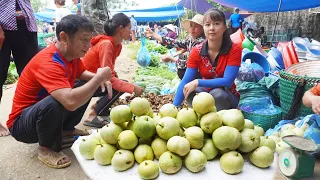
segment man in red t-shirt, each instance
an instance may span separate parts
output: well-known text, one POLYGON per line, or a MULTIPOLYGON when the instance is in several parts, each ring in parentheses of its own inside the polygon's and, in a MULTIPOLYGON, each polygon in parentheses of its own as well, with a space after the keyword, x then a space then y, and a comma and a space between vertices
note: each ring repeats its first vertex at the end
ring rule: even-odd
POLYGON ((307 107, 312 108, 313 112, 320 115, 320 84, 318 84, 312 88, 304 94, 303 99, 303 104, 307 107))
POLYGON ((39 143, 38 159, 50 167, 55 168, 64 168, 71 164, 71 159, 62 153, 62 138, 67 135, 72 136, 79 132, 74 128, 80 121, 88 105, 90 99, 100 85, 103 88, 107 87, 109 95, 112 89, 109 81, 111 78, 111 71, 108 67, 98 69, 96 74, 89 72, 85 70, 81 60, 79 58, 84 56, 91 46, 90 41, 92 37, 93 27, 90 21, 83 17, 76 15, 68 15, 57 24, 56 33, 58 41, 54 44, 38 53, 26 66, 18 82, 13 101, 12 111, 7 122, 7 126, 11 134, 16 140, 27 143, 39 143), (84 85, 77 88, 73 88, 76 79, 89 81, 84 85))

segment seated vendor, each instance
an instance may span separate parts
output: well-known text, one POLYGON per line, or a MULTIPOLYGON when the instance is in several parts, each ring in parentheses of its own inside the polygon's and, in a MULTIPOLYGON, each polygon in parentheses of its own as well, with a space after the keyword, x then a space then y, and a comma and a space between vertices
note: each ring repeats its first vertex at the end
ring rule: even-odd
MULTIPOLYGON (((110 67, 112 72, 112 76, 111 80, 113 91, 113 97, 110 99, 107 98, 108 94, 104 93, 96 92, 94 96, 101 96, 101 97, 94 106, 88 118, 87 117, 83 125, 94 127, 101 128, 110 121, 109 116, 109 109, 114 102, 125 92, 130 93, 135 93, 136 96, 140 96, 143 92, 142 88, 126 81, 119 79, 115 70, 115 65, 117 57, 120 55, 122 48, 121 42, 124 40, 129 40, 131 31, 130 33, 131 24, 130 20, 126 15, 122 13, 118 13, 113 16, 113 18, 109 20, 104 23, 104 29, 105 33, 101 35, 94 37, 91 41, 92 47, 88 52, 82 59, 85 69, 95 74, 100 67, 110 67), (99 117, 101 116, 108 116, 105 118, 99 117)), ((87 82, 80 82, 75 85, 80 86, 87 82)))
POLYGON ((211 9, 206 12, 204 16, 204 31, 207 41, 194 47, 191 52, 188 60, 186 72, 177 90, 173 104, 176 106, 180 106, 184 99, 187 98, 189 105, 195 94, 201 92, 209 92, 215 99, 217 110, 236 108, 238 105, 240 94, 236 91, 236 87, 234 81, 238 74, 238 71, 241 64, 241 54, 242 50, 240 46, 232 42, 228 33, 226 23, 225 16, 222 11, 215 9, 211 9), (203 79, 197 79, 198 68, 203 79))
POLYGON ((18 141, 26 143, 39 143, 38 159, 51 168, 63 168, 71 165, 71 159, 62 152, 63 142, 64 138, 89 134, 85 131, 74 128, 80 122, 92 96, 99 87, 106 88, 111 92, 111 83, 107 81, 111 80, 111 71, 109 67, 99 69, 95 74, 85 70, 81 60, 79 58, 84 56, 91 46, 90 42, 94 28, 90 21, 84 17, 76 15, 68 15, 61 19, 57 26, 56 30, 57 42, 44 49, 34 56, 24 69, 19 79, 13 99, 12 111, 7 122, 7 126, 12 136, 18 141), (75 79, 85 80, 89 82, 78 88, 74 88, 75 79))
POLYGON ((165 62, 169 62, 169 61, 178 63, 177 64, 177 72, 180 79, 182 79, 184 75, 186 70, 187 58, 193 47, 203 42, 205 38, 204 36, 203 27, 203 15, 199 14, 196 14, 192 19, 188 19, 181 22, 182 28, 187 31, 189 32, 189 36, 184 39, 174 39, 157 34, 149 29, 145 33, 147 37, 152 37, 168 48, 174 48, 172 47, 183 49, 179 51, 178 51, 176 55, 175 54, 173 58, 171 55, 166 55, 161 58, 165 62), (175 59, 175 56, 179 56, 178 60, 175 59), (188 54, 182 54, 186 52, 188 54))
POLYGON ((318 84, 306 92, 305 93, 302 100, 304 105, 307 107, 312 108, 313 112, 320 115, 320 84, 318 84))

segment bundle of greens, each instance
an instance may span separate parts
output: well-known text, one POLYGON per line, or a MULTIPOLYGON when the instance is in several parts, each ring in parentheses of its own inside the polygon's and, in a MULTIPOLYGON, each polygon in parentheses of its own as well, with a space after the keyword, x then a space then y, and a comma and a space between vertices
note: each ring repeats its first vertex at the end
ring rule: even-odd
POLYGON ((7 80, 6 78, 5 84, 12 84, 16 82, 19 76, 18 75, 15 64, 12 62, 10 62, 10 67, 9 65, 7 80))
POLYGON ((149 66, 144 68, 140 66, 136 72, 136 74, 133 78, 134 84, 143 88, 144 88, 146 94, 147 93, 152 93, 152 92, 159 95, 161 91, 163 86, 167 83, 169 83, 177 76, 176 73, 172 72, 168 70, 168 66, 164 64, 160 64, 159 67, 151 67, 149 66))
POLYGON ((151 60, 149 66, 154 67, 158 67, 160 64, 160 56, 158 55, 152 54, 151 56, 151 60))

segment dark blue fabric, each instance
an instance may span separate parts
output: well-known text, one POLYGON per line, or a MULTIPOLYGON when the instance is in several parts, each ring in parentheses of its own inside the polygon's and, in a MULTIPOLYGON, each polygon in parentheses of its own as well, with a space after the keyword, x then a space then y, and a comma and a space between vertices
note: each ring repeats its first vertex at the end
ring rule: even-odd
MULTIPOLYGON (((230 88, 234 82, 234 81, 238 74, 239 67, 237 66, 227 66, 225 70, 224 77, 220 78, 212 79, 206 79, 208 80, 200 79, 198 81, 198 87, 212 88, 225 87, 230 88)), ((174 100, 173 105, 178 106, 180 106, 184 99, 184 97, 183 90, 185 85, 195 79, 196 79, 198 73, 198 69, 196 68, 187 68, 186 72, 183 78, 178 87, 174 100)))
MULTIPOLYGON (((229 7, 237 7, 241 10, 246 10, 252 12, 277 12, 278 10, 279 2, 281 1, 277 0, 251 0, 247 1, 233 0, 215 0, 215 2, 229 7)), ((297 0, 282 0, 282 4, 280 10, 281 12, 286 11, 299 10, 311 8, 318 7, 320 6, 320 1, 318 0, 305 0, 301 1, 297 0)))
POLYGON ((65 63, 61 58, 58 52, 55 52, 52 58, 53 60, 54 61, 62 65, 62 67, 63 65, 65 69, 66 68, 66 64, 65 63))
POLYGON ((41 99, 49 95, 49 94, 45 88, 43 88, 38 92, 37 97, 37 99, 41 99))

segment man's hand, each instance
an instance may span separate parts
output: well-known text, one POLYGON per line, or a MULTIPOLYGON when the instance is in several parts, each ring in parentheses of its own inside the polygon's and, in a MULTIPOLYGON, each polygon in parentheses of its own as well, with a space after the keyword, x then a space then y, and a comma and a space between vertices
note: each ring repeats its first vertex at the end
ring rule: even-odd
POLYGON ((104 92, 107 87, 108 94, 108 98, 111 99, 112 97, 112 86, 110 82, 108 81, 110 81, 112 77, 112 73, 110 68, 108 67, 104 67, 102 68, 98 68, 96 75, 97 76, 100 78, 101 78, 102 82, 100 86, 101 86, 102 93, 103 92, 104 92))
POLYGON ((195 91, 195 90, 198 86, 198 80, 196 80, 198 79, 194 80, 185 85, 183 91, 185 98, 186 99, 187 99, 191 92, 195 91))
POLYGON ((312 109, 315 114, 320 114, 320 97, 319 96, 315 96, 312 101, 312 109))
POLYGON ((111 93, 113 93, 112 89, 112 85, 110 81, 107 81, 101 84, 101 88, 102 92, 105 92, 105 88, 106 90, 107 88, 108 98, 111 99, 113 94, 111 93))
POLYGON ((141 96, 144 91, 141 87, 137 86, 134 86, 134 90, 135 96, 141 96))
POLYGON ((104 67, 102 68, 98 68, 96 74, 96 76, 100 77, 102 80, 102 82, 110 81, 112 77, 112 72, 110 68, 108 67, 104 67))

